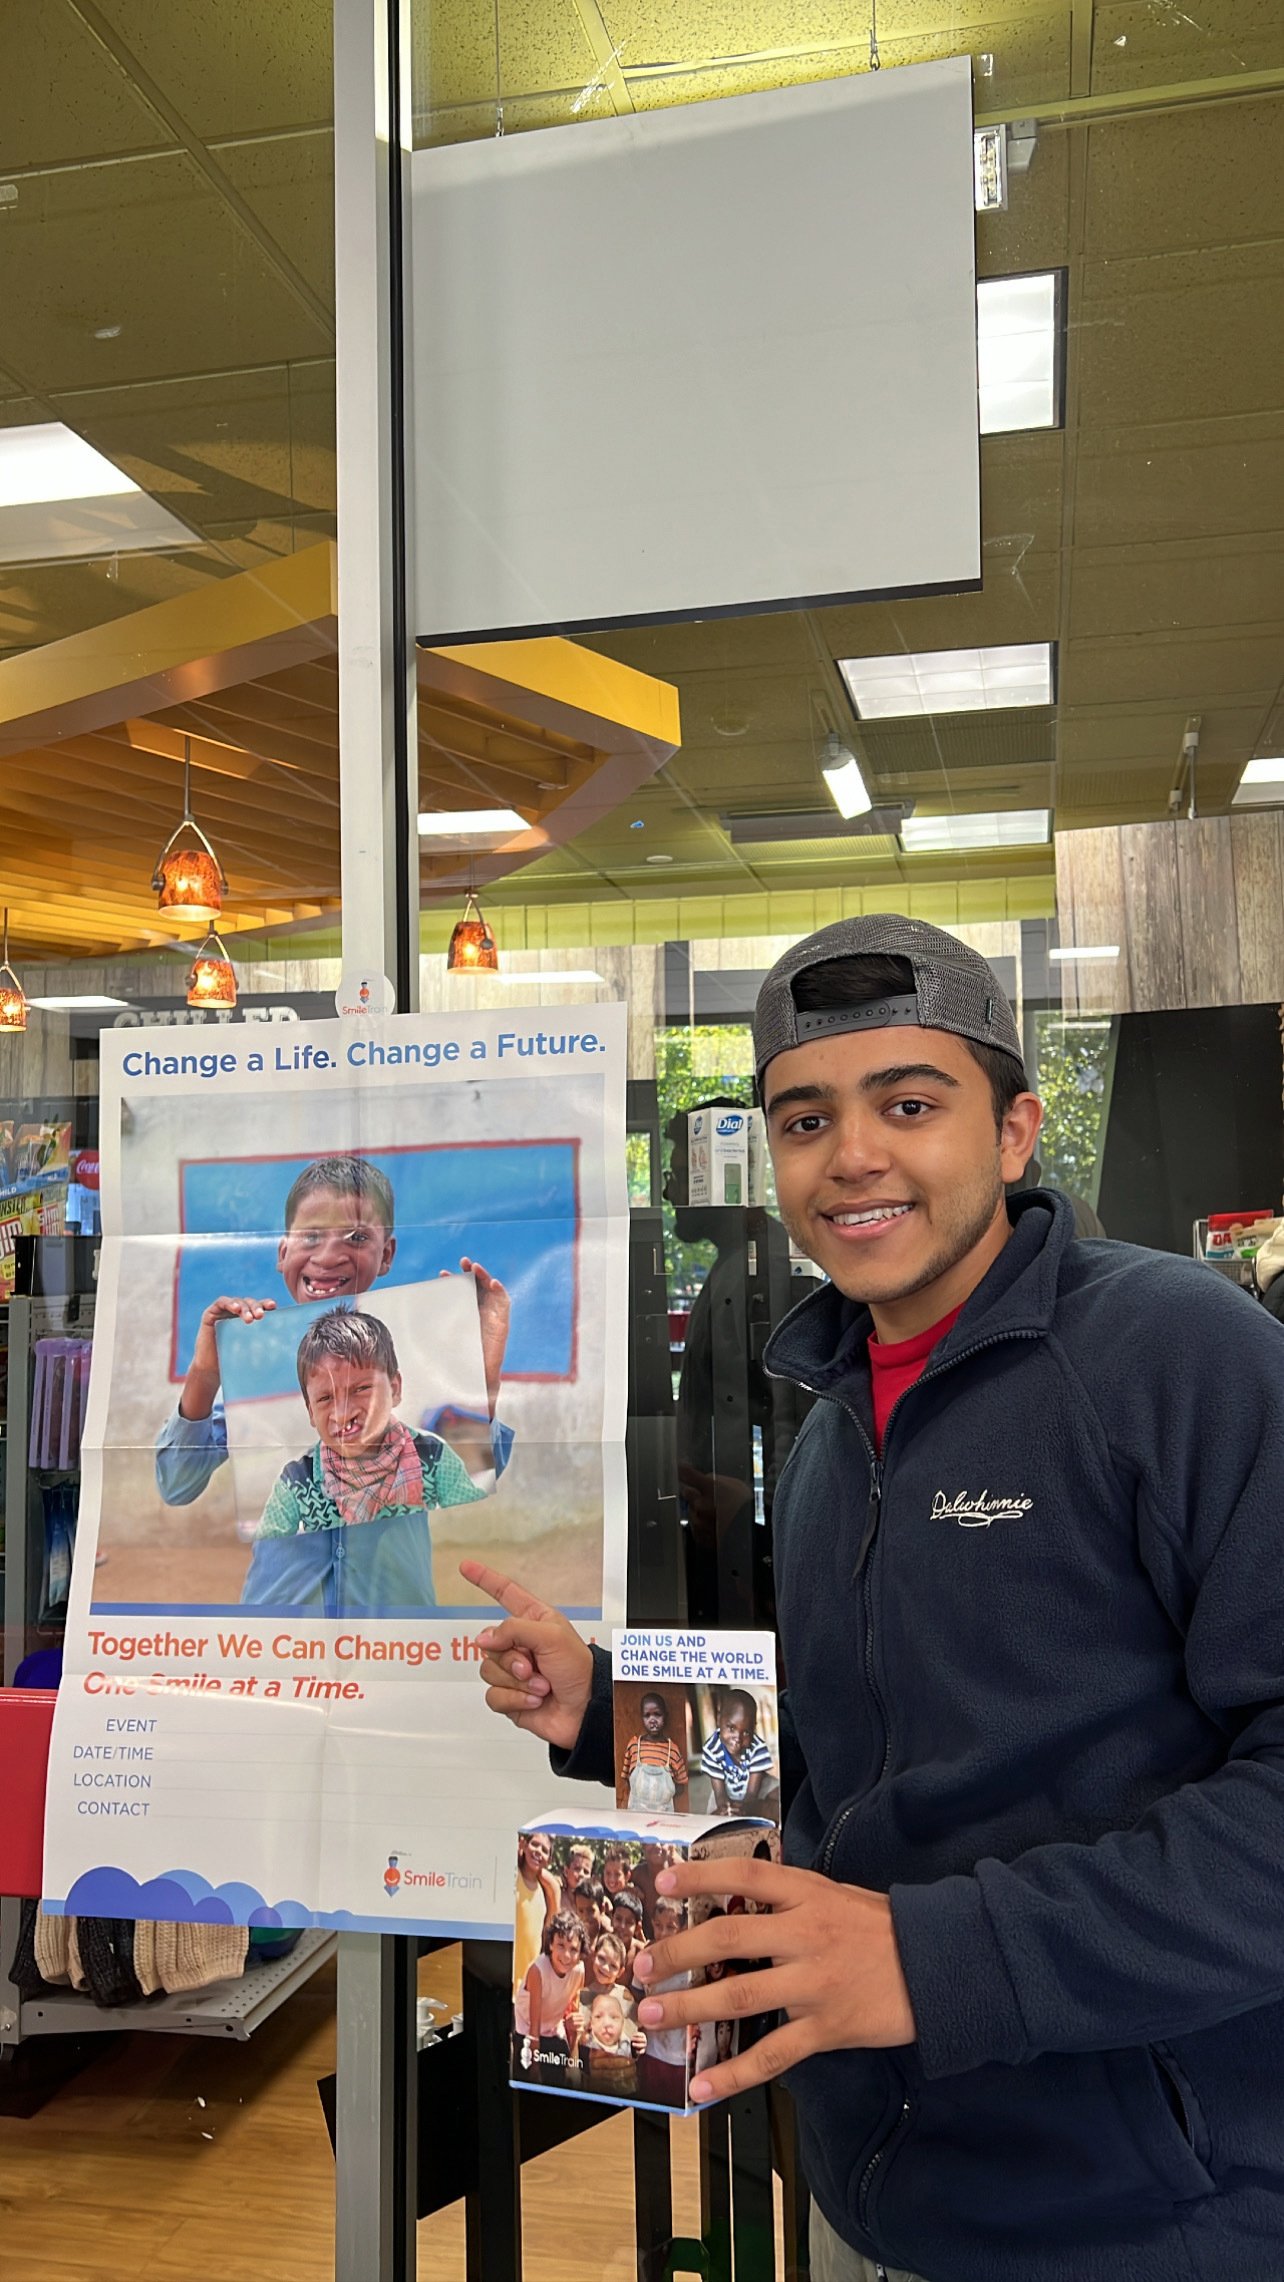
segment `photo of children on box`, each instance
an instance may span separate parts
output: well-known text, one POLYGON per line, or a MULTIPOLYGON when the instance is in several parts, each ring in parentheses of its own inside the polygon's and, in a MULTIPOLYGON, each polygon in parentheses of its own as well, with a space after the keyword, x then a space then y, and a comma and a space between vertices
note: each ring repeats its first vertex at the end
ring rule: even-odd
POLYGON ((94 1608, 105 1614, 184 1610, 335 1619, 469 1613, 483 1597, 458 1575, 461 1557, 522 1563, 552 1602, 577 1617, 602 1610, 608 1174, 596 1077, 565 1078, 551 1100, 548 1079, 503 1075, 470 1084, 413 1080, 328 1091, 121 1093, 118 1198, 124 1241, 108 1247, 104 1283, 115 1319, 130 1335, 110 1342, 94 1608))
MULTIPOLYGON (((779 1830, 748 1816, 709 1824, 700 1817, 644 1816, 618 1811, 581 1830, 568 1831, 561 1819, 533 1823, 519 1834, 515 1888, 511 2081, 517 2086, 681 2113, 691 2112, 688 2087, 693 2076, 768 2032, 769 2015, 644 2032, 636 2017, 639 1998, 680 1984, 644 1985, 635 1979, 636 1960, 651 1941, 672 1937, 688 1925, 688 1904, 656 1893, 655 1877, 683 1859, 727 1859, 729 1891, 722 1899, 699 1898, 690 1922, 699 1926, 712 1916, 753 1909, 734 1889, 737 1859, 779 1859, 779 1830)), ((751 1964, 708 1965, 699 1978, 710 1982, 751 1964)))

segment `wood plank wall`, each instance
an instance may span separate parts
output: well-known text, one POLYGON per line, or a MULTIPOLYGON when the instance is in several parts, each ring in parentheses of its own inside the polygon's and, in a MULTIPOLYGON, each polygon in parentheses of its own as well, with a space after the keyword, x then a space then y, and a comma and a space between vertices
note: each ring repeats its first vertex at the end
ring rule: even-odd
POLYGON ((1061 986, 1066 1012, 1119 1012, 1284 1002, 1284 810, 1261 810, 1222 816, 1058 833, 1055 843, 1061 947, 1119 945, 1118 961, 1064 962, 1061 986))

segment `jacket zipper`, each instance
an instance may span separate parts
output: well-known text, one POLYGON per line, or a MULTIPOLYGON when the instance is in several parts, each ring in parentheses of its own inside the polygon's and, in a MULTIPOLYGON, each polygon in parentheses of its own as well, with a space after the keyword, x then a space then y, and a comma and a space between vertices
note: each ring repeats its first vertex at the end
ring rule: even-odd
POLYGON ((889 2130, 870 2157, 862 2173, 858 2190, 858 2221, 862 2228, 866 2227, 868 2202, 877 2173, 888 2157, 895 2143, 907 2127, 911 2114, 911 2105, 907 2098, 902 2104, 900 2112, 889 2130))
MULTIPOLYGON (((870 1486, 865 1525, 857 1557, 855 1574, 860 1577, 865 1619, 865 1669, 867 1684, 884 1729, 884 1752, 877 1783, 885 1779, 890 1765, 892 1744, 889 1717, 877 1683, 874 1667, 872 1592, 870 1579, 873 1547, 881 1517, 885 1470, 854 1407, 842 1398, 811 1387, 810 1392, 835 1402, 852 1419, 868 1458, 870 1486)), ((925 1372, 898 1397, 888 1418, 883 1447, 885 1455, 895 1420, 909 1394, 987 1349, 1017 1338, 1041 1338, 1044 1333, 1034 1330, 1012 1330, 982 1339, 925 1372)), ((829 1876, 838 1839, 860 1800, 851 1800, 833 1821, 821 1857, 821 1872, 829 1876)))

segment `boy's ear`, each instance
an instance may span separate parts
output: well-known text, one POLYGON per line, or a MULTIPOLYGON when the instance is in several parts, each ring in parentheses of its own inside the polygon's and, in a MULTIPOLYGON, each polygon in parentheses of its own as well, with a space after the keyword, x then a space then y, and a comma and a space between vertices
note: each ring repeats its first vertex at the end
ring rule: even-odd
POLYGON ((287 1234, 279 1239, 278 1244, 276 1262, 278 1273, 284 1273, 285 1262, 288 1239, 288 1230, 287 1234))
POLYGON ((379 1276, 386 1275, 391 1267, 397 1247, 397 1239, 390 1231, 386 1236, 379 1267, 377 1272, 379 1276))
POLYGON ((402 1393, 402 1375, 398 1372, 393 1377, 390 1383, 393 1408, 400 1404, 402 1393))

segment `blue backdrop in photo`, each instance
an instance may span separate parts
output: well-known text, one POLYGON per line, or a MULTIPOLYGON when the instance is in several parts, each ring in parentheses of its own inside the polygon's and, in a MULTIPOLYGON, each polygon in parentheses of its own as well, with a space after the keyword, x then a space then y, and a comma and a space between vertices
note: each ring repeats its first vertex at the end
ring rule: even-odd
MULTIPOLYGON (((412 1284, 458 1268, 461 1255, 478 1260, 508 1287, 514 1304, 505 1375, 566 1377, 574 1365, 578 1221, 575 1143, 551 1140, 485 1147, 464 1144, 405 1150, 358 1152, 390 1178, 396 1201, 396 1254, 385 1284, 412 1284)), ((226 1239, 179 1247, 174 1377, 182 1377, 190 1359, 202 1311, 223 1292, 288 1300, 274 1261, 288 1192, 310 1157, 196 1161, 180 1168, 184 1234, 226 1239)), ((263 1385, 263 1395, 289 1391, 263 1385)))

